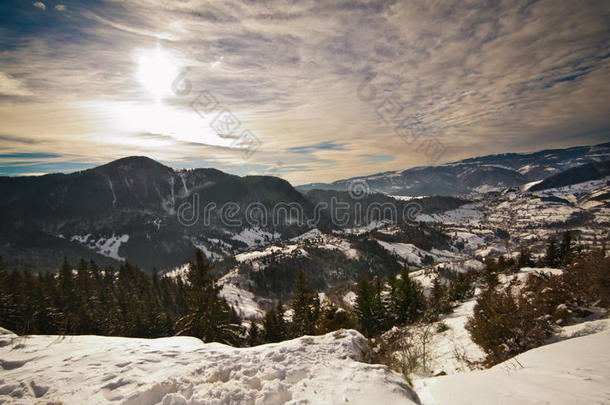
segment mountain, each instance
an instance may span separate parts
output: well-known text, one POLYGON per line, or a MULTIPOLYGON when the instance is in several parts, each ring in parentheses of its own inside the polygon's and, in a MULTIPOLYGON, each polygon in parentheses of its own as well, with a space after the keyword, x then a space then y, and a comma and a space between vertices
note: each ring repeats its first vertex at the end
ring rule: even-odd
POLYGON ((594 162, 571 168, 549 177, 529 188, 530 191, 536 191, 569 186, 593 180, 597 180, 610 175, 610 161, 606 161, 602 162, 594 162))
POLYGON ((393 171, 335 181, 331 183, 314 183, 297 186, 298 191, 306 192, 314 189, 329 190, 348 190, 354 182, 366 182, 368 188, 372 191, 396 195, 412 196, 433 195, 461 195, 502 189, 544 179, 552 175, 577 166, 610 159, 610 142, 601 145, 575 147, 563 149, 545 150, 533 153, 511 153, 471 158, 436 166, 417 167, 401 171, 393 171))
POLYGON ((312 217, 313 204, 286 181, 279 178, 266 176, 235 176, 213 169, 175 170, 149 158, 136 156, 120 159, 98 167, 70 174, 52 174, 34 177, 0 177, 0 253, 7 267, 56 269, 65 255, 73 263, 81 257, 93 259, 100 264, 115 264, 126 259, 145 268, 176 266, 191 257, 196 247, 202 249, 208 257, 217 257, 249 248, 273 239, 293 237, 306 231, 308 227, 290 217, 292 212, 271 219, 257 214, 256 207, 268 213, 279 204, 298 204, 304 217, 312 217))

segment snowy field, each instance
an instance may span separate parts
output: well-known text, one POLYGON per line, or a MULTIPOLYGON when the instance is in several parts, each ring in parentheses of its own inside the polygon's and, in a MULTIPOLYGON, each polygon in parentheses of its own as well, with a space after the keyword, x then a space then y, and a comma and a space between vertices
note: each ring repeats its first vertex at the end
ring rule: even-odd
POLYGON ((347 330, 244 349, 238 349, 215 343, 204 344, 198 339, 186 337, 146 339, 88 336, 65 337, 45 336, 18 337, 0 328, 0 404, 112 404, 131 405, 158 404, 168 405, 202 404, 287 404, 419 404, 425 405, 498 404, 610 404, 610 332, 608 319, 573 327, 566 336, 572 338, 531 350, 490 369, 465 372, 433 378, 414 379, 415 394, 402 377, 383 366, 366 364, 370 350, 366 340, 357 331, 347 330))
POLYGON ((416 380, 414 384, 423 405, 456 405, 477 404, 494 405, 515 404, 528 405, 541 404, 564 405, 589 405, 610 403, 610 329, 587 336, 579 337, 530 350, 490 369, 421 380, 416 380))
POLYGON ((391 372, 384 366, 364 363, 370 350, 366 339, 356 331, 346 330, 315 337, 304 337, 276 344, 268 344, 252 348, 240 349, 214 343, 205 344, 196 338, 178 337, 155 339, 140 339, 92 336, 61 337, 57 336, 31 336, 27 338, 17 337, 0 328, 0 403, 21 404, 98 404, 145 405, 156 404, 171 405, 198 404, 203 405, 238 404, 267 405, 290 404, 416 404, 416 397, 400 375, 391 372))

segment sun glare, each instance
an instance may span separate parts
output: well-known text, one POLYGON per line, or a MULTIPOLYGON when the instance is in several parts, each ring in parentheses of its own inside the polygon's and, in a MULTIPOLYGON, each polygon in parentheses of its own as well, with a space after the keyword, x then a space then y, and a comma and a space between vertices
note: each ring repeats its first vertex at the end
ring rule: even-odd
POLYGON ((162 98, 171 94, 172 88, 172 83, 178 74, 178 67, 171 55, 158 46, 154 49, 144 50, 139 53, 136 58, 138 66, 137 74, 137 78, 141 85, 149 91, 154 96, 157 103, 161 101, 162 98))

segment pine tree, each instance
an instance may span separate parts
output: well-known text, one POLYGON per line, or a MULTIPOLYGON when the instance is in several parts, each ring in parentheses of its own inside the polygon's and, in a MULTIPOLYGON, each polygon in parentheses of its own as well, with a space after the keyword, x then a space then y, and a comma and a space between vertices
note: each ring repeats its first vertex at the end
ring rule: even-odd
POLYGON ((248 336, 247 340, 250 347, 258 345, 260 342, 260 334, 259 329, 256 323, 252 321, 250 328, 248 332, 248 336))
POLYGON ((310 335, 315 333, 315 325, 319 315, 320 309, 320 303, 318 295, 308 283, 305 274, 301 271, 297 276, 295 287, 295 295, 292 304, 293 314, 292 325, 292 335, 295 337, 306 335, 310 335))
POLYGON ((572 244, 572 239, 570 231, 565 231, 563 235, 562 241, 559 247, 558 258, 559 265, 566 266, 571 263, 573 258, 574 248, 572 244))
POLYGON ((396 323, 402 324, 415 321, 419 317, 419 312, 423 309, 424 305, 423 296, 418 285, 409 276, 408 267, 404 267, 401 272, 401 277, 395 281, 390 297, 390 307, 396 323))
POLYGON ((474 291, 471 281, 471 276, 467 273, 463 273, 459 272, 452 281, 449 290, 449 301, 460 301, 472 295, 474 291))
POLYGON ((555 238, 551 238, 547 247, 545 256, 544 257, 544 265, 551 267, 557 267, 560 263, 560 259, 559 252, 557 248, 556 243, 557 243, 555 238))
POLYGON ((198 249, 195 256, 195 261, 190 263, 187 278, 189 284, 185 287, 186 293, 186 301, 189 313, 180 319, 179 325, 180 329, 179 334, 188 334, 200 338, 206 342, 215 341, 225 343, 237 343, 240 325, 232 323, 235 315, 224 299, 219 296, 220 287, 216 285, 211 273, 210 263, 204 259, 202 251, 198 249))
POLYGON ((532 265, 533 264, 532 262, 531 253, 528 247, 523 245, 520 248, 520 250, 518 260, 518 268, 528 267, 532 265))
POLYGON ((283 307, 280 300, 275 308, 273 308, 267 312, 264 319, 263 324, 265 331, 265 341, 273 343, 283 341, 287 336, 287 327, 284 318, 284 312, 283 307))
POLYGON ((356 289, 356 300, 355 311, 359 321, 362 333, 369 337, 373 336, 384 331, 387 325, 387 311, 381 296, 382 289, 380 279, 373 285, 368 277, 363 277, 358 281, 356 289))
POLYGON ((337 308, 332 302, 322 304, 320 314, 316 327, 316 331, 321 334, 330 332, 341 329, 353 329, 357 327, 357 322, 353 315, 341 308, 337 308))
POLYGON ((9 288, 9 276, 8 271, 4 268, 1 255, 0 257, 0 325, 6 325, 8 328, 8 320, 10 309, 11 303, 13 300, 12 294, 9 288))
POLYGON ((441 313, 445 313, 450 311, 451 307, 448 298, 448 293, 447 289, 440 281, 440 275, 434 279, 433 284, 430 295, 429 302, 429 309, 430 317, 435 321, 441 313))
POLYGON ((488 258, 485 263, 486 265, 482 273, 483 281, 489 289, 492 289, 499 285, 498 269, 498 265, 496 261, 492 258, 488 258))

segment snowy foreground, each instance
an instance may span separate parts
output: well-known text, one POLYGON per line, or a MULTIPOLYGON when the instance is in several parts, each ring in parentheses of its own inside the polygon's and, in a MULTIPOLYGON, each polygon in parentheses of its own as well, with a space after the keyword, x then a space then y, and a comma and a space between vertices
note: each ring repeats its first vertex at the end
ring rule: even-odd
POLYGON ((407 386, 404 379, 383 366, 364 363, 370 351, 366 340, 356 331, 344 330, 317 337, 308 337, 246 349, 238 349, 219 344, 205 344, 195 338, 177 337, 158 339, 138 339, 91 336, 66 337, 48 336, 18 337, 0 329, 0 403, 83 404, 109 403, 122 404, 357 404, 485 404, 610 404, 610 332, 607 321, 602 321, 585 336, 576 337, 529 351, 491 369, 418 380, 413 381, 420 398, 407 386))
POLYGON ((7 334, 0 335, 0 402, 23 404, 41 403, 86 404, 109 403, 136 405, 153 404, 175 405, 184 404, 266 404, 415 404, 417 398, 400 375, 388 371, 386 367, 363 363, 370 350, 365 338, 354 330, 344 330, 317 337, 304 337, 285 342, 244 349, 239 349, 215 343, 205 344, 196 338, 178 337, 155 339, 139 339, 92 336, 63 337, 51 336, 33 336, 26 339, 7 334))
POLYGON ((551 404, 555 405, 594 404, 610 404, 610 329, 595 334, 571 339, 533 349, 488 370, 476 371, 414 381, 422 405, 445 404, 457 405, 476 404, 494 405, 515 404, 551 404))

